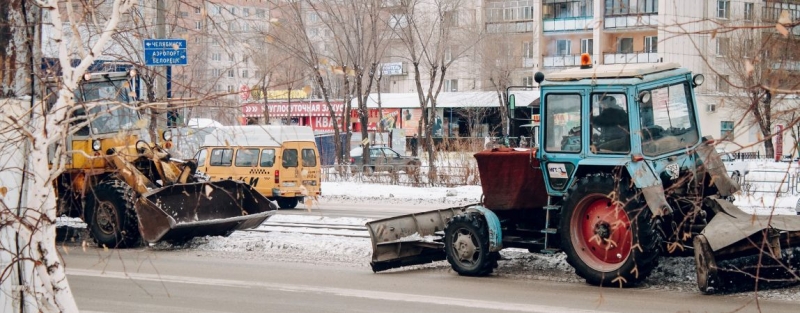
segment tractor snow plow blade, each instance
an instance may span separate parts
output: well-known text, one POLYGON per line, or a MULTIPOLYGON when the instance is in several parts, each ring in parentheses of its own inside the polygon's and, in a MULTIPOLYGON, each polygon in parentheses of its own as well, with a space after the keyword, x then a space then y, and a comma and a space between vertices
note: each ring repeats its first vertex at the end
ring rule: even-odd
POLYGON ((410 214, 373 221, 366 223, 372 241, 373 253, 371 264, 373 272, 377 272, 399 267, 433 262, 446 259, 442 238, 444 229, 448 220, 454 216, 463 212, 468 207, 458 207, 410 214))
POLYGON ((207 182, 173 185, 153 190, 140 197, 135 207, 139 222, 140 231, 143 239, 151 243, 162 241, 182 242, 198 236, 211 236, 228 235, 236 230, 254 228, 262 223, 277 210, 277 206, 244 182, 230 180, 225 181, 207 182))
POLYGON ((800 282, 798 267, 800 262, 800 216, 784 215, 754 215, 744 212, 729 201, 709 196, 703 204, 715 210, 715 215, 701 233, 694 240, 695 259, 699 289, 706 294, 733 287, 742 287, 742 279, 757 280, 763 282, 800 282))

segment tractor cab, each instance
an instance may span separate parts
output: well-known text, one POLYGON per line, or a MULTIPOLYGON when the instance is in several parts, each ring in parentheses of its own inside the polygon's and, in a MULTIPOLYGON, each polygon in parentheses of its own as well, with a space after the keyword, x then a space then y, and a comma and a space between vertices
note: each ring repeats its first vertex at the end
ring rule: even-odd
MULTIPOLYGON (((541 149, 536 152, 546 179, 546 186, 550 195, 562 196, 575 179, 589 173, 601 172, 615 168, 627 168, 632 177, 647 162, 655 174, 669 169, 668 174, 676 176, 679 169, 688 167, 687 150, 701 144, 701 139, 693 89, 703 82, 703 76, 699 74, 693 77, 689 71, 674 63, 655 63, 651 64, 624 64, 577 68, 547 75, 536 75, 541 88, 541 106, 542 122, 540 134, 541 149)), ((647 185, 656 183, 658 177, 651 177, 647 185)))

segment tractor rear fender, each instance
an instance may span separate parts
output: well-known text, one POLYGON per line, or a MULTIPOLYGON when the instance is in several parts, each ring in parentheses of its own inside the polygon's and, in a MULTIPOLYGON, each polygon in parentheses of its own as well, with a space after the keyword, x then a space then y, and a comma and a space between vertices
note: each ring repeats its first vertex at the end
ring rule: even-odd
MULTIPOLYGON (((696 158, 702 163, 704 168, 717 190, 720 196, 724 197, 731 196, 740 190, 740 186, 735 180, 728 176, 725 166, 720 156, 712 145, 702 144, 695 149, 696 158)), ((708 139, 704 138, 704 140, 710 140, 708 139)))
POLYGON ((645 198, 647 204, 654 216, 660 216, 670 214, 672 211, 666 199, 664 189, 660 179, 647 162, 628 162, 625 166, 632 181, 637 188, 641 190, 645 198))
POLYGON ((489 238, 489 248, 490 252, 497 252, 503 249, 502 240, 502 232, 501 225, 499 219, 496 214, 492 211, 480 205, 476 205, 469 208, 466 212, 475 212, 481 214, 484 218, 486 222, 488 228, 489 238))

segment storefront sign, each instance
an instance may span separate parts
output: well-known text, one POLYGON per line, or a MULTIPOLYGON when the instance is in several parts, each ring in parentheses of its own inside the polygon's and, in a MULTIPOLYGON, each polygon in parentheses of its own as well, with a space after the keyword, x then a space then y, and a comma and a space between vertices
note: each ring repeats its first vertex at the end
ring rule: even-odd
MULTIPOLYGON (((306 102, 299 101, 290 103, 286 102, 270 103, 267 105, 269 109, 270 117, 305 116, 331 116, 327 104, 323 101, 306 102)), ((264 115, 264 103, 247 103, 242 105, 242 112, 245 117, 259 117, 264 115)), ((344 107, 343 102, 331 102, 335 115, 341 115, 344 107)))

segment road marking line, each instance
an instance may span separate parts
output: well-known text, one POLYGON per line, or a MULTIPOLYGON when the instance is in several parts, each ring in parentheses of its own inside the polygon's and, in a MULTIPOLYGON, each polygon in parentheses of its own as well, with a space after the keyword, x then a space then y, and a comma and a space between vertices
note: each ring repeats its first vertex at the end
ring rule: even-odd
POLYGON ((101 271, 67 268, 67 275, 104 278, 177 283, 201 285, 237 287, 242 288, 257 287, 288 292, 312 292, 329 294, 345 297, 418 303, 498 310, 540 313, 560 312, 567 313, 582 313, 586 312, 605 313, 613 313, 609 311, 587 310, 553 306, 480 300, 446 297, 354 289, 329 287, 274 283, 239 281, 235 280, 204 278, 124 272, 101 271))

